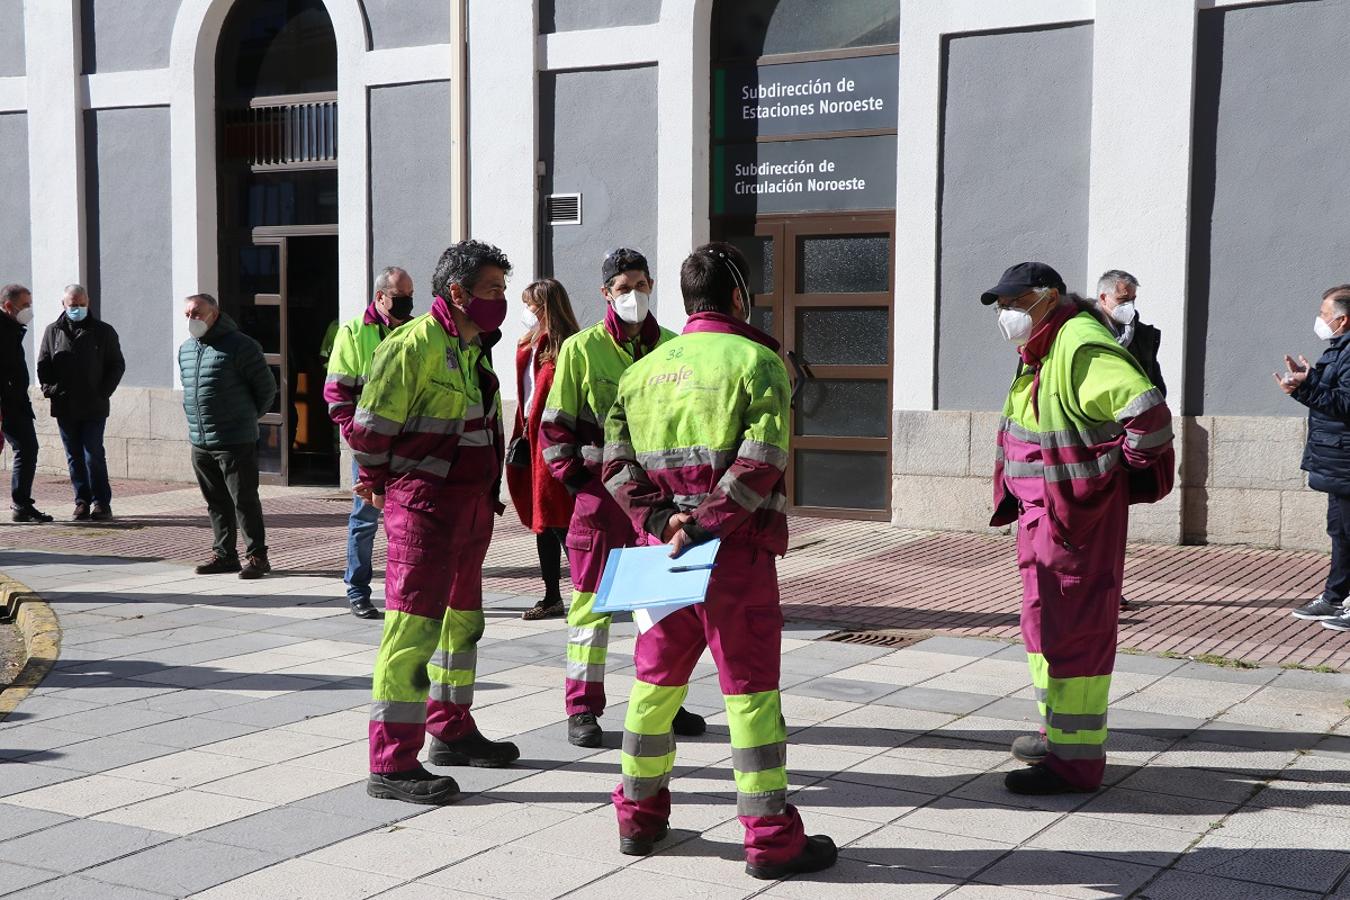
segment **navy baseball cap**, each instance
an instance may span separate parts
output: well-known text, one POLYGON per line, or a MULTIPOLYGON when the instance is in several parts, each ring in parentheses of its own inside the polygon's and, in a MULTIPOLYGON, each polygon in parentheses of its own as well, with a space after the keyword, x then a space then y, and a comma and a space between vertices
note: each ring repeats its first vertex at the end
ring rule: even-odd
POLYGON ((640 251, 633 249, 620 247, 612 251, 607 255, 602 264, 602 285, 608 285, 613 278, 626 271, 641 271, 650 278, 650 271, 647 259, 640 251))
POLYGON ((1066 287, 1060 275, 1051 266, 1038 262, 1023 262, 1012 266, 1003 273, 998 284, 981 295, 981 304, 988 305, 995 303, 1000 296, 1018 296, 1033 288, 1052 287, 1057 288, 1061 294, 1065 293, 1066 287))

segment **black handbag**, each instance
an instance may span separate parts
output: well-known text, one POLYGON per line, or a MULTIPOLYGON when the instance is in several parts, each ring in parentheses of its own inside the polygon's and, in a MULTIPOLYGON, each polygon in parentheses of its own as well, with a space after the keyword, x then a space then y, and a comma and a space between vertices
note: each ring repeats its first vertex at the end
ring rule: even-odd
POLYGON ((508 443, 505 453, 505 465, 523 468, 529 468, 531 464, 529 440, 524 436, 520 436, 513 439, 508 443))

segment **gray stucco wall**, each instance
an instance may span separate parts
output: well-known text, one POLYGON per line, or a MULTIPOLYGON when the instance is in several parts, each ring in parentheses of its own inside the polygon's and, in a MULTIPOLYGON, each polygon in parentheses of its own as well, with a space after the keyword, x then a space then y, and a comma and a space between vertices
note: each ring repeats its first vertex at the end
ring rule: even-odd
POLYGON ((23 8, 23 0, 0 0, 0 77, 22 75, 25 71, 25 54, 23 8))
POLYGON ((372 227, 372 272, 391 264, 406 268, 414 279, 417 312, 426 312, 431 302, 431 278, 438 258, 450 242, 450 116, 451 90, 449 81, 373 88, 370 97, 370 120, 372 227))
MULTIPOLYGON (((542 184, 542 193, 582 193, 582 225, 542 226, 544 242, 540 273, 558 278, 567 289, 582 327, 601 319, 605 303, 599 292, 601 262, 608 251, 622 245, 644 251, 654 272, 656 267, 658 145, 656 119, 645 119, 646 127, 616 127, 614 97, 624 97, 624 110, 655 110, 658 75, 655 67, 546 73, 540 75, 540 151, 549 168, 542 184)), ((680 309, 679 285, 659 283, 656 292, 659 310, 680 309)))
POLYGON ((1314 337, 1311 326, 1324 289, 1350 280, 1350 204, 1345 203, 1350 176, 1350 121, 1340 112, 1350 106, 1350 84, 1341 61, 1344 35, 1350 30, 1350 1, 1327 0, 1200 12, 1197 73, 1186 413, 1214 415, 1300 415, 1305 411, 1278 390, 1271 377, 1286 353, 1314 358, 1325 346, 1314 337))
POLYGON ((171 284, 170 115, 167 107, 89 111, 85 113, 86 177, 89 246, 88 285, 101 317, 118 330, 127 364, 123 385, 143 387, 172 387, 173 371, 172 318, 177 311, 171 284))
MULTIPOLYGON (((979 303, 979 294, 997 282, 1002 270, 1016 262, 1034 259, 1054 265, 1070 289, 1082 291, 1086 276, 1091 115, 1092 26, 1079 26, 954 38, 948 42, 946 56, 939 270, 938 407, 942 409, 999 409, 1016 364, 1012 347, 1000 340, 993 314, 979 303)), ((903 285, 897 285, 897 324, 904 321, 906 299, 903 285)))
MULTIPOLYGON (((4 222, 5 236, 0 242, 0 285, 16 282, 31 286, 31 256, 29 159, 27 120, 26 114, 20 113, 0 114, 0 222, 4 222)), ((27 336, 26 357, 31 369, 34 362, 31 328, 27 336)))
POLYGON ((450 38, 451 3, 446 0, 363 0, 373 47, 377 49, 448 43, 450 38))
POLYGON ((541 0, 539 8, 539 23, 541 33, 547 33, 655 23, 660 17, 662 0, 541 0))
POLYGON ((163 68, 168 65, 173 26, 182 0, 82 0, 81 20, 84 72, 89 73, 163 68))

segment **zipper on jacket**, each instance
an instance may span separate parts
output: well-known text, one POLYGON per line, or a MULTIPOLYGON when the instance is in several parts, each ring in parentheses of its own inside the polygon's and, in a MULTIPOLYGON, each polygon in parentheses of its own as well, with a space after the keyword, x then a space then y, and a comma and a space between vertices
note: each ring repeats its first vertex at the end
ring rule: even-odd
POLYGON ((198 428, 204 444, 204 432, 203 414, 200 399, 201 388, 200 379, 200 367, 204 352, 204 345, 198 340, 197 358, 196 361, 196 369, 194 377, 194 401, 197 408, 198 416, 198 428))

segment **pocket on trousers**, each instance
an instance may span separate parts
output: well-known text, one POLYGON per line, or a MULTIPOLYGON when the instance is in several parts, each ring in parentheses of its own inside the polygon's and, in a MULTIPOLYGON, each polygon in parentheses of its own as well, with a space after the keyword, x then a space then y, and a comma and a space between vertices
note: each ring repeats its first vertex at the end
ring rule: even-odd
POLYGON ((568 549, 584 552, 590 552, 594 549, 596 536, 594 532, 577 532, 569 531, 566 536, 564 542, 564 546, 568 549))

